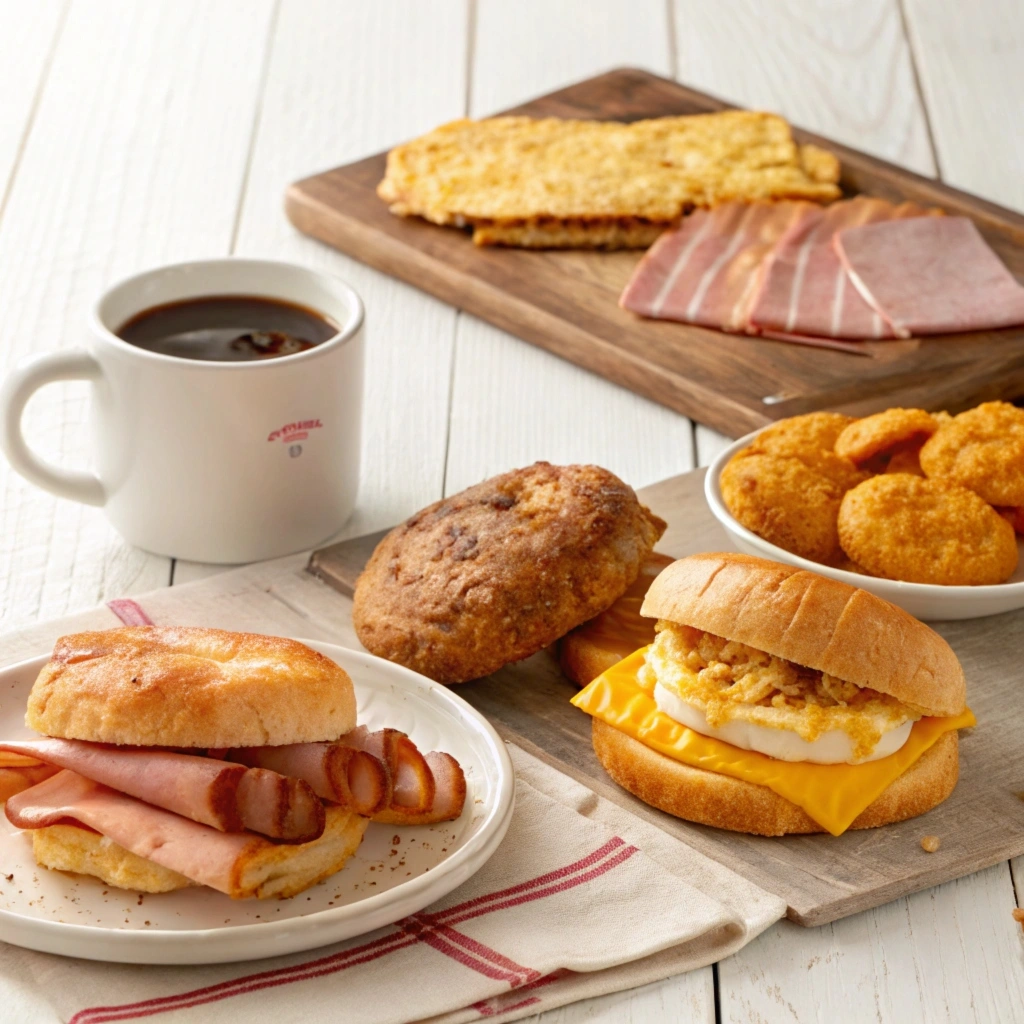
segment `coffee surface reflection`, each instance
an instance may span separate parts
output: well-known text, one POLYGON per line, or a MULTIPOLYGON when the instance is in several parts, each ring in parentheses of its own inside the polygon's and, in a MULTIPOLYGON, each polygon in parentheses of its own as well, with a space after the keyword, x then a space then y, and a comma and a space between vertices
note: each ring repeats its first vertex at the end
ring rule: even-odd
POLYGON ((297 354, 312 348, 337 334, 339 327, 322 314, 303 306, 260 296, 228 295, 191 299, 150 308, 134 316, 115 332, 120 338, 141 349, 178 358, 223 362, 257 361, 297 354))

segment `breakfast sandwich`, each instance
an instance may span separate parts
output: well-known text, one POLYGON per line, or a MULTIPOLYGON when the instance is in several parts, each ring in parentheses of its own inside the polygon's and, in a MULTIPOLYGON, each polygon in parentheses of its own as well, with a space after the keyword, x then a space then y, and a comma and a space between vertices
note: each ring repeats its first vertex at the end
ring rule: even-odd
POLYGON ((546 248, 645 248, 690 210, 732 200, 799 199, 828 202, 839 197, 839 163, 832 153, 794 141, 788 122, 774 114, 735 110, 718 113, 642 120, 633 123, 512 116, 454 121, 390 151, 378 194, 398 216, 418 216, 437 224, 472 228, 475 244, 546 248))
POLYGON ((759 835, 843 831, 878 826, 919 815, 948 798, 958 779, 958 730, 976 724, 965 702, 965 678, 955 654, 940 636, 899 608, 863 590, 795 568, 744 555, 705 553, 678 560, 659 574, 648 591, 640 613, 657 621, 655 640, 595 678, 572 701, 593 717, 593 745, 599 760, 616 782, 649 804, 689 821, 759 835))
POLYGON ((111 886, 153 893, 202 884, 236 898, 291 897, 340 870, 357 849, 371 820, 394 824, 421 824, 458 818, 467 795, 464 774, 453 757, 437 751, 422 755, 406 734, 389 728, 373 732, 357 725, 354 687, 348 674, 331 659, 291 639, 202 628, 146 626, 75 634, 60 638, 30 692, 25 723, 42 738, 0 743, 0 793, 9 822, 30 834, 36 860, 42 867, 96 876, 111 886))

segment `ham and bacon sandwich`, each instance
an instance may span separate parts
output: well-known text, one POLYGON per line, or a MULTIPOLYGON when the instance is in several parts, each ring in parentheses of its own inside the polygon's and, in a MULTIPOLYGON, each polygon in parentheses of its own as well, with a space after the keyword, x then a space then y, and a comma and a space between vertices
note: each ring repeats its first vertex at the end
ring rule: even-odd
POLYGON ((796 568, 744 555, 705 553, 678 560, 659 573, 647 592, 640 614, 657 620, 655 640, 602 673, 572 700, 593 717, 593 745, 600 762, 616 782, 651 805, 685 819, 734 831, 776 835, 874 827, 920 815, 949 797, 958 779, 958 729, 973 726, 974 717, 965 704, 965 677, 953 651, 940 636, 901 609, 861 589, 796 568))
POLYGON ((291 897, 340 870, 358 847, 370 820, 394 824, 422 824, 453 819, 461 815, 466 793, 465 775, 453 757, 436 751, 423 756, 405 733, 357 726, 354 688, 348 674, 330 659, 294 640, 204 628, 145 626, 75 634, 60 638, 30 692, 25 722, 43 738, 0 743, 0 796, 9 822, 30 832, 35 858, 44 867, 96 876, 111 886, 154 893, 202 884, 236 898, 291 897))

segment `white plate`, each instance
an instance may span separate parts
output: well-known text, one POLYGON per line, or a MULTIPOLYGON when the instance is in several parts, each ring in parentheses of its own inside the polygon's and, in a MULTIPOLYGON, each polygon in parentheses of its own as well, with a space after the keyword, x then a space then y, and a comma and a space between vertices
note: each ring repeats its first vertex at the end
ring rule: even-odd
MULTIPOLYGON (((388 726, 406 731, 422 751, 441 749, 455 756, 466 773, 468 789, 465 811, 458 820, 433 826, 401 827, 371 823, 359 850, 339 873, 290 900, 236 900, 204 887, 148 896, 107 887, 96 879, 46 870, 35 863, 29 838, 0 815, 0 940, 36 950, 97 960, 159 964, 196 964, 238 961, 298 952, 353 937, 413 914, 465 882, 492 856, 507 831, 513 808, 514 776, 507 750, 490 724, 460 696, 416 673, 362 652, 305 639, 305 643, 336 661, 352 676, 357 697, 359 722, 373 729, 388 726)), ((36 737, 22 722, 30 687, 48 655, 0 671, 0 735, 9 740, 36 737)))
POLYGON ((720 489, 720 475, 725 465, 734 454, 751 443, 758 433, 753 431, 721 452, 708 469, 705 479, 705 494, 710 510, 730 535, 737 548, 742 552, 794 565, 866 590, 901 607, 919 619, 930 621, 969 619, 1015 610, 1024 607, 1024 542, 1017 540, 1021 556, 1016 571, 1009 581, 1001 584, 978 586, 947 586, 913 583, 880 579, 826 566, 798 556, 768 542, 736 521, 725 506, 720 489))

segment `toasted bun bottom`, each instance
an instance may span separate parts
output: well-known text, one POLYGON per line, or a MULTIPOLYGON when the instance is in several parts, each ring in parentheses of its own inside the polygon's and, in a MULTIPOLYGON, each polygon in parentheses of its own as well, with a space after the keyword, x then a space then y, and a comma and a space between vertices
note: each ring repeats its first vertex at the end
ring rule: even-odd
MULTIPOLYGON (((236 886, 230 894, 233 898, 287 898, 295 895, 339 871, 359 846, 370 820, 338 807, 328 806, 326 810, 326 828, 321 838, 305 844, 270 844, 236 866, 236 886)), ((33 852, 38 863, 44 867, 94 876, 113 887, 151 893, 165 892, 197 884, 184 876, 130 852, 97 833, 71 825, 56 825, 32 831, 33 852)))
MULTIPOLYGON (((729 830, 769 836, 827 831, 799 807, 764 786, 689 766, 655 751, 595 717, 592 735, 594 749, 604 768, 618 784, 647 803, 682 819, 729 830)), ((954 731, 945 734, 853 821, 851 829, 872 828, 920 815, 948 798, 958 779, 958 733, 954 731)))
POLYGON ((584 635, 572 631, 559 641, 559 660, 562 670, 567 677, 578 686, 583 687, 607 670, 622 660, 623 656, 598 645, 584 635))

